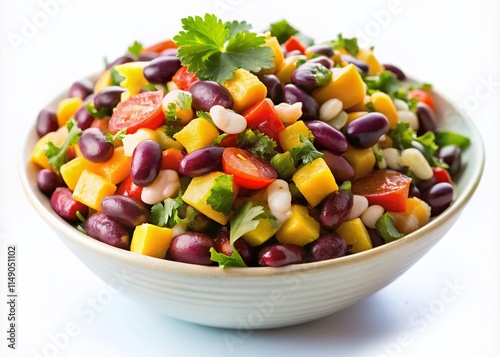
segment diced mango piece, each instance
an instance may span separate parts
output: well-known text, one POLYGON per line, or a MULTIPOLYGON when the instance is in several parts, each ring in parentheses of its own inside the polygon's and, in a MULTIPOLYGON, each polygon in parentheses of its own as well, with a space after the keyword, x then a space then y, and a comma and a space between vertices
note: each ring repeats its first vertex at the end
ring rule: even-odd
POLYGON ((82 156, 78 156, 72 160, 62 165, 60 169, 60 173, 64 181, 70 190, 74 190, 83 171, 90 168, 89 162, 82 156))
POLYGON ((356 112, 367 112, 368 110, 368 108, 366 106, 367 103, 371 101, 371 96, 367 95, 366 94, 362 102, 358 103, 355 105, 348 108, 349 113, 356 112))
POLYGON ((77 97, 72 97, 70 98, 64 98, 59 102, 56 114, 57 116, 57 120, 59 127, 64 126, 69 119, 73 117, 83 102, 81 98, 77 97))
POLYGON ((365 89, 363 81, 357 69, 352 63, 342 68, 336 69, 333 73, 332 80, 327 84, 318 88, 313 91, 313 97, 317 100, 320 105, 332 98, 336 98, 342 101, 344 109, 351 107, 359 103, 363 102, 365 95, 365 89))
MULTIPOLYGON (((270 220, 265 217, 258 219, 259 223, 255 229, 246 233, 241 237, 253 247, 260 246, 268 240, 275 235, 279 227, 277 222, 274 220, 270 220)), ((268 208, 266 203, 261 201, 254 201, 252 195, 252 201, 256 204, 264 207, 265 216, 269 216, 270 212, 268 208)))
POLYGON ((276 75, 282 84, 283 85, 291 82, 291 78, 292 74, 298 66, 297 64, 302 61, 306 61, 307 57, 304 55, 293 55, 295 56, 290 56, 284 59, 278 68, 276 75))
POLYGON ((390 96, 383 92, 376 92, 371 95, 371 100, 373 107, 375 111, 381 113, 386 116, 389 122, 389 128, 391 129, 395 127, 398 123, 398 116, 396 108, 390 96))
POLYGON ((282 131, 280 132, 279 137, 280 144, 284 151, 287 151, 294 147, 299 146, 302 144, 300 140, 301 135, 307 138, 311 138, 312 134, 303 121, 298 121, 293 124, 287 127, 282 131))
POLYGON ((67 136, 67 131, 62 131, 58 130, 58 131, 48 133, 39 139, 35 145, 31 155, 31 161, 43 168, 50 169, 49 160, 46 155, 46 151, 48 147, 48 143, 51 142, 56 146, 60 147, 64 142, 67 136))
POLYGON ((281 243, 294 244, 302 246, 312 242, 318 238, 320 234, 320 226, 319 222, 309 215, 307 208, 301 205, 294 204, 291 208, 292 213, 290 218, 286 220, 276 234, 277 239, 281 243))
POLYGON ((240 68, 235 71, 233 78, 225 81, 223 85, 233 98, 234 104, 232 109, 236 112, 240 113, 254 104, 266 98, 267 92, 267 87, 255 75, 244 69, 240 68))
POLYGON ((356 112, 352 112, 348 113, 348 115, 347 120, 345 125, 346 125, 355 120, 363 116, 364 115, 368 114, 368 111, 354 111, 356 112))
POLYGON ((360 48, 356 57, 364 62, 368 65, 369 69, 369 74, 370 76, 374 76, 380 74, 384 70, 383 66, 382 66, 374 55, 372 50, 370 49, 364 49, 360 48))
POLYGON ((105 180, 100 176, 84 169, 80 176, 73 193, 73 198, 78 201, 97 211, 102 211, 101 206, 101 202, 104 197, 114 194, 117 188, 115 185, 105 180))
POLYGON ((346 241, 347 245, 352 245, 351 252, 356 253, 374 248, 373 247, 370 236, 365 226, 360 218, 356 218, 352 220, 346 221, 340 226, 335 231, 346 241))
POLYGON ((130 250, 137 253, 162 259, 164 258, 170 245, 173 234, 172 228, 161 227, 151 224, 145 223, 135 227, 131 243, 130 250))
POLYGON ((272 50, 274 54, 273 60, 274 64, 274 66, 270 68, 261 70, 259 74, 271 74, 276 72, 276 71, 280 66, 284 59, 284 56, 279 43, 276 37, 272 36, 271 37, 269 32, 266 35, 266 41, 265 46, 269 46, 272 50))
POLYGON ((406 205, 406 210, 403 212, 389 212, 393 218, 396 229, 401 233, 408 234, 420 228, 429 222, 431 211, 431 207, 425 202, 415 197, 411 197, 413 198, 408 198, 406 205))
POLYGON ((189 122, 183 129, 178 132, 173 136, 186 150, 189 153, 197 149, 199 149, 212 144, 219 135, 217 128, 205 119, 201 118, 196 118, 189 122))
POLYGON ((332 173, 323 158, 318 158, 312 162, 301 167, 293 174, 292 179, 301 193, 306 199, 310 205, 314 207, 320 203, 326 196, 338 190, 338 186, 332 173))
POLYGON ((343 155, 349 162, 353 166, 354 170, 354 179, 362 177, 368 175, 372 171, 375 164, 376 160, 375 156, 371 148, 361 149, 356 148, 349 146, 347 151, 343 155))
MULTIPOLYGON (((215 171, 202 176, 196 177, 192 179, 182 197, 183 201, 190 205, 203 214, 213 220, 223 225, 227 224, 230 218, 222 213, 215 210, 207 203, 207 200, 210 195, 210 192, 216 183, 216 178, 224 174, 223 172, 215 171)), ((237 184, 233 184, 233 191, 236 197, 240 188, 237 184)))
POLYGON ((111 86, 112 82, 111 71, 110 69, 106 70, 105 70, 97 80, 94 85, 94 94, 96 94, 106 87, 111 86))
POLYGON ((119 84, 119 85, 127 90, 121 94, 121 101, 123 102, 133 96, 138 94, 143 86, 148 83, 147 79, 143 76, 143 71, 145 67, 150 62, 142 61, 135 62, 131 62, 115 66, 115 70, 124 78, 119 84))

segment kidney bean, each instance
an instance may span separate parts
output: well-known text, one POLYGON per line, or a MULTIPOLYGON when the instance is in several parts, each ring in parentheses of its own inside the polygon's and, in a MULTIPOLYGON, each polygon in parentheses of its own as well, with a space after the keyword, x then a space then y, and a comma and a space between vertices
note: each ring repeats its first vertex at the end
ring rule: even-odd
POLYGON ((431 206, 431 216, 436 216, 443 212, 447 208, 448 208, 453 200, 454 192, 453 186, 450 184, 445 182, 441 182, 433 186, 429 189, 423 193, 422 198, 425 202, 431 206))
POLYGON ((172 56, 161 56, 154 59, 144 68, 143 72, 144 76, 150 83, 157 84, 166 84, 167 82, 171 81, 173 76, 181 66, 181 63, 179 58, 172 56))
POLYGON ((112 62, 107 65, 106 69, 110 69, 115 66, 122 64, 128 63, 130 62, 134 62, 135 60, 136 59, 129 55, 125 55, 116 59, 112 62))
POLYGON ((303 262, 306 258, 307 254, 304 248, 300 246, 292 244, 272 244, 261 249, 258 255, 258 261, 260 266, 267 266, 276 267, 288 265, 293 264, 298 264, 303 262))
POLYGON ((434 176, 430 177, 432 178, 425 180, 419 180, 416 186, 418 188, 419 192, 424 192, 426 191, 434 185, 436 184, 436 181, 434 176))
POLYGON ((93 117, 87 109, 85 105, 82 105, 77 111, 74 116, 74 118, 76 121, 78 127, 83 130, 90 128, 95 118, 93 117))
POLYGON ((121 100, 121 96, 125 89, 121 87, 117 86, 110 86, 104 88, 98 93, 94 96, 94 106, 96 110, 107 109, 111 110, 116 107, 121 100))
POLYGON ((367 148, 371 147, 377 143, 382 135, 387 134, 389 129, 389 123, 387 118, 383 114, 375 112, 371 112, 347 124, 345 131, 345 135, 350 144, 355 147, 362 148, 367 148))
POLYGON ((317 55, 326 57, 331 58, 334 54, 334 52, 331 46, 323 44, 319 44, 310 46, 306 49, 306 53, 311 53, 317 55))
POLYGON ((86 80, 79 80, 81 81, 77 81, 72 84, 69 90, 69 97, 78 97, 82 99, 82 100, 86 98, 93 93, 93 85, 90 81, 86 80))
POLYGON ((50 132, 56 131, 59 128, 57 120, 56 112, 50 108, 46 108, 41 110, 37 118, 36 125, 36 131, 38 136, 41 137, 45 135, 50 132))
POLYGON ((188 232, 174 236, 172 240, 168 251, 171 258, 176 261, 193 264, 204 265, 212 265, 213 263, 210 258, 211 254, 209 249, 215 246, 214 240, 207 235, 202 233, 188 232))
POLYGON ((324 234, 320 235, 320 237, 310 244, 309 255, 312 261, 319 261, 337 258, 343 256, 347 253, 347 245, 345 240, 337 233, 333 232, 334 233, 324 234))
POLYGON ((50 202, 52 207, 57 214, 63 218, 69 221, 78 221, 77 212, 84 216, 88 215, 88 207, 82 203, 74 199, 72 195, 72 191, 66 187, 59 187, 55 189, 50 198, 50 202))
POLYGON ((276 75, 270 74, 266 74, 268 75, 263 75, 259 77, 260 81, 266 86, 267 90, 267 98, 271 99, 275 105, 277 105, 282 102, 283 94, 283 87, 280 81, 276 75))
POLYGON ((398 80, 405 80, 406 78, 406 76, 404 72, 398 67, 394 65, 390 64, 383 64, 383 66, 385 69, 385 70, 389 71, 393 74, 395 75, 398 80))
POLYGON ((328 195, 322 203, 321 205, 319 221, 322 227, 335 230, 346 220, 353 206, 353 195, 351 191, 341 189, 328 195))
POLYGON ((328 69, 330 69, 333 67, 334 63, 334 62, 331 58, 323 56, 317 56, 319 57, 315 57, 309 60, 308 59, 308 63, 319 63, 321 64, 328 69))
POLYGON ((326 150, 320 150, 324 155, 324 160, 327 165, 330 169, 337 183, 341 183, 345 181, 352 180, 354 177, 354 168, 347 159, 342 156, 336 155, 326 150))
POLYGON ((109 160, 113 155, 114 151, 114 147, 112 143, 108 142, 104 134, 100 129, 96 128, 89 128, 84 130, 81 136, 78 141, 78 146, 83 156, 88 160, 92 162, 105 162, 109 160))
POLYGON ((46 196, 50 197, 55 190, 59 187, 64 187, 65 183, 61 176, 52 170, 47 169, 43 169, 38 172, 37 177, 37 185, 41 192, 43 192, 46 196))
POLYGON ((460 172, 462 165, 461 159, 462 153, 461 149, 457 146, 453 145, 447 145, 440 148, 436 151, 435 156, 439 158, 445 162, 449 166, 448 171, 451 176, 454 177, 460 172))
POLYGON ((141 203, 134 199, 123 195, 113 195, 104 197, 101 203, 102 212, 119 223, 129 227, 134 227, 147 222, 149 217, 149 212, 141 203))
POLYGON ((324 122, 319 120, 311 120, 304 123, 311 131, 314 137, 314 142, 315 146, 322 148, 328 149, 336 154, 340 155, 347 151, 348 143, 346 138, 343 133, 324 122))
POLYGON ((132 155, 131 168, 131 175, 133 183, 138 186, 145 187, 151 185, 158 175, 160 171, 162 162, 162 151, 160 145, 156 142, 152 140, 145 140, 140 142, 134 150, 132 155))
POLYGON ((429 131, 433 132, 436 130, 437 122, 436 116, 434 112, 431 107, 426 104, 420 101, 417 105, 417 115, 419 123, 419 128, 417 133, 419 136, 424 134, 429 131))
POLYGON ((373 248, 380 246, 384 244, 385 244, 385 240, 379 235, 376 229, 367 228, 373 248))
POLYGON ((283 101, 289 104, 293 104, 298 102, 302 102, 302 110, 303 114, 301 118, 303 120, 313 120, 318 118, 319 112, 319 108, 318 104, 314 98, 303 90, 293 84, 286 84, 283 89, 283 101))
POLYGON ((195 150, 187 154, 180 160, 179 167, 179 172, 183 175, 191 177, 201 176, 213 171, 222 170, 222 156, 224 149, 223 147, 215 146, 206 146, 206 147, 195 150))
POLYGON ((97 212, 89 217, 85 224, 85 229, 88 235, 93 238, 114 247, 128 250, 130 246, 130 236, 126 229, 120 224, 103 213, 101 212, 97 212))
MULTIPOLYGON (((230 256, 233 254, 233 249, 230 243, 230 235, 228 226, 223 226, 215 239, 215 249, 220 253, 230 256)), ((234 245, 237 251, 247 266, 253 265, 255 257, 254 255, 254 251, 251 245, 242 238, 235 240, 234 245)))
POLYGON ((328 68, 317 62, 311 62, 309 61, 299 67, 292 73, 291 82, 304 90, 309 92, 318 87, 326 84, 330 82, 332 76, 332 72, 328 68))
POLYGON ((227 109, 231 109, 234 103, 233 99, 227 90, 223 86, 216 82, 212 81, 198 81, 189 86, 189 91, 192 95, 192 106, 199 110, 209 112, 212 107, 216 105, 219 105, 227 109))
POLYGON ((350 55, 349 55, 343 54, 345 55, 341 55, 341 60, 354 65, 360 70, 365 73, 367 73, 369 72, 369 68, 368 64, 350 55))

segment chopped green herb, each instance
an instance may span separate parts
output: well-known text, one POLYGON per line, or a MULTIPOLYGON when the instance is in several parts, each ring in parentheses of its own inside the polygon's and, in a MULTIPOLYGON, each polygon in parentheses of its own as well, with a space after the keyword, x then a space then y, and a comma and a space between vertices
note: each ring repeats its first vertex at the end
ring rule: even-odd
POLYGON ((142 86, 142 89, 149 91, 157 91, 158 89, 154 84, 150 83, 146 83, 146 84, 142 86))
POLYGON ((210 193, 206 201, 214 210, 222 213, 227 216, 231 211, 234 199, 233 182, 233 175, 221 175, 215 179, 215 184, 210 191, 210 193))
POLYGON ((176 102, 173 101, 169 103, 168 102, 167 109, 165 112, 165 116, 167 124, 171 124, 179 121, 181 119, 176 116, 177 109, 177 105, 176 102))
POLYGON ((67 162, 67 153, 68 147, 77 143, 82 131, 77 125, 76 121, 74 119, 70 119, 66 124, 66 127, 68 131, 68 135, 63 143, 60 147, 55 146, 52 141, 48 142, 48 147, 45 153, 46 156, 49 160, 49 165, 53 168, 55 172, 60 173, 60 167, 67 162))
POLYGON ((282 44, 286 42, 291 36, 298 34, 299 31, 292 26, 284 19, 277 22, 271 23, 270 28, 270 30, 271 36, 275 36, 280 44, 282 44))
POLYGON ((247 266, 244 262, 239 253, 238 253, 234 247, 232 254, 229 256, 222 253, 218 253, 213 246, 210 250, 211 255, 210 259, 215 262, 218 263, 220 268, 237 267, 245 267, 247 266))
POLYGON ((265 134, 257 130, 253 131, 248 129, 242 133, 238 135, 238 147, 239 147, 248 151, 254 155, 262 159, 269 161, 276 153, 275 149, 277 145, 275 141, 265 134))
POLYGON ((300 137, 301 145, 290 149, 290 153, 296 165, 300 162, 303 164, 307 164, 312 162, 318 158, 324 157, 324 154, 318 151, 314 146, 311 140, 304 137, 301 133, 300 137))
POLYGON ((280 179, 288 180, 293 174, 296 170, 294 159, 292 157, 290 151, 287 151, 283 153, 277 153, 270 161, 271 164, 276 170, 280 179))
POLYGON ((384 92, 390 95, 393 95, 393 93, 398 91, 400 87, 400 83, 398 79, 389 71, 384 71, 377 76, 368 76, 364 77, 364 80, 367 85, 369 94, 372 94, 373 92, 380 91, 384 92))
POLYGON ((101 108, 100 110, 96 110, 94 104, 91 102, 85 106, 87 110, 94 118, 98 119, 110 116, 111 114, 111 110, 107 108, 101 108))
POLYGON ((376 222, 375 226, 378 234, 383 238, 386 243, 388 243, 398 239, 404 236, 404 234, 399 232, 394 225, 394 221, 392 216, 387 212, 381 216, 376 222))
POLYGON ((200 118, 204 119, 208 121, 215 127, 217 127, 216 126, 209 113, 199 110, 195 112, 198 118, 200 118))
POLYGON ((347 51, 350 55, 355 56, 359 53, 359 48, 357 38, 345 38, 341 35, 343 34, 338 34, 338 36, 336 40, 331 41, 331 44, 333 48, 339 50, 339 49, 343 49, 347 51))
MULTIPOLYGON (((165 227, 172 228, 181 220, 179 217, 179 208, 183 205, 182 196, 182 192, 180 192, 176 198, 168 198, 161 202, 157 203, 151 207, 149 222, 153 224, 161 227, 165 227)), ((184 229, 187 227, 183 227, 184 229)))
POLYGON ((462 150, 466 150, 470 144, 470 139, 467 137, 457 133, 448 131, 442 131, 436 133, 436 137, 435 141, 438 146, 441 147, 448 145, 453 145, 458 146, 462 150))
POLYGON ((229 135, 230 134, 224 133, 223 133, 219 135, 214 141, 212 145, 216 146, 220 146, 221 143, 223 139, 229 135))
POLYGON ((190 92, 183 91, 178 94, 176 102, 180 109, 182 110, 186 110, 191 109, 192 101, 192 96, 190 92))
POLYGON ((115 70, 114 66, 111 70, 111 85, 115 86, 119 86, 121 82, 126 78, 122 76, 115 70))
POLYGON ((110 133, 106 133, 105 140, 110 143, 112 144, 117 140, 121 140, 125 137, 126 133, 126 128, 119 131, 115 134, 114 135, 110 133))
POLYGON ((137 58, 139 58, 140 55, 143 49, 143 44, 137 41, 133 41, 135 42, 130 46, 128 47, 127 54, 129 54, 137 58))
POLYGON ((236 210, 234 215, 230 221, 230 241, 231 245, 234 245, 234 242, 246 233, 252 231, 258 226, 259 222, 258 217, 264 213, 264 207, 260 206, 254 206, 253 202, 247 201, 238 206, 236 210))

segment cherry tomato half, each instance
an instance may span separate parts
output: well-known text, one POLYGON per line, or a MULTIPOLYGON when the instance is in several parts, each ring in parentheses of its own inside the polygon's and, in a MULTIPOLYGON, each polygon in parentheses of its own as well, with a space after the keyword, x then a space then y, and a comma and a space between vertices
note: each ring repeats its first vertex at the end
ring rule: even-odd
POLYGON ((127 134, 135 133, 140 128, 144 128, 155 129, 162 125, 165 121, 165 115, 162 106, 162 102, 164 95, 162 91, 158 91, 154 92, 145 92, 133 96, 118 106, 114 113, 113 113, 109 122, 109 129, 113 134, 125 128, 127 134))
POLYGON ((180 90, 188 90, 191 85, 199 79, 196 77, 196 73, 191 73, 187 71, 187 66, 183 66, 173 75, 172 80, 175 84, 180 90))
POLYGON ((233 147, 229 147, 224 150, 222 158, 222 163, 225 173, 234 175, 234 182, 243 187, 253 189, 260 189, 266 187, 278 177, 277 172, 270 164, 263 160, 242 149, 233 147))
POLYGON ((380 205, 389 211, 400 212, 405 211, 410 187, 412 179, 403 174, 392 170, 374 170, 368 175, 361 178, 357 179, 352 182, 352 193, 356 195, 361 195, 367 198, 371 205, 380 205))
POLYGON ((141 198, 143 187, 138 186, 133 183, 131 176, 129 176, 123 180, 120 184, 117 189, 116 194, 125 196, 130 197, 135 199, 139 202, 143 202, 141 198))
POLYGON ((424 103, 428 105, 431 109, 435 110, 435 103, 433 99, 428 92, 425 91, 420 89, 415 89, 408 92, 408 97, 409 99, 413 98, 417 98, 419 101, 424 103))

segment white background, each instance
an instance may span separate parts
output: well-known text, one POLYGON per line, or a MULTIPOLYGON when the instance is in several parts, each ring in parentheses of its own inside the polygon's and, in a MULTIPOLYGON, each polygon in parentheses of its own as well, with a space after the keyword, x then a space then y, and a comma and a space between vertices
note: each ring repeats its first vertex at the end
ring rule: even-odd
POLYGON ((131 1, 62 0, 54 6, 55 0, 6 1, 0 0, 0 153, 1 157, 0 186, 1 289, 0 310, 0 355, 21 356, 305 356, 500 356, 500 303, 498 177, 500 90, 500 26, 498 1, 437 1, 433 0, 367 1, 249 1, 233 0, 211 1, 131 1), (196 326, 161 316, 121 296, 113 294, 68 251, 28 204, 19 183, 17 168, 24 137, 33 124, 39 111, 54 96, 77 80, 102 68, 102 57, 116 58, 135 40, 148 44, 170 37, 179 30, 181 17, 213 11, 226 20, 247 19, 258 31, 271 22, 286 18, 295 26, 321 40, 331 39, 341 32, 346 36, 356 35, 365 38, 363 44, 373 45, 381 61, 397 64, 412 75, 430 82, 468 112, 483 134, 487 153, 485 174, 477 193, 455 226, 434 249, 396 282, 359 304, 327 318, 299 326, 267 331, 256 331, 228 344, 224 336, 238 336, 236 332, 196 326), (17 351, 6 349, 6 244, 18 244, 18 314, 17 351), (30 29, 28 22, 38 24, 30 29))

